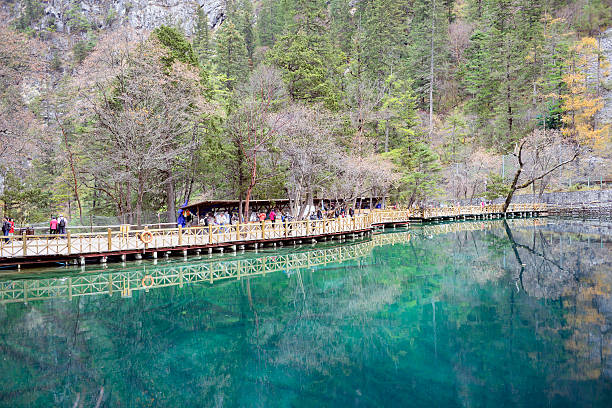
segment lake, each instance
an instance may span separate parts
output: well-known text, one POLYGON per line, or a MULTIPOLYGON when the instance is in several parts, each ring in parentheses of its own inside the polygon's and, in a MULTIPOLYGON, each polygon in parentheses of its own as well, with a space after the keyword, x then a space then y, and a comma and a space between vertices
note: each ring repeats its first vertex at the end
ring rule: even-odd
POLYGON ((0 407, 182 407, 186 406, 243 407, 608 407, 612 406, 612 223, 548 218, 437 224, 392 230, 364 239, 224 255, 148 260, 119 264, 0 271, 0 407))

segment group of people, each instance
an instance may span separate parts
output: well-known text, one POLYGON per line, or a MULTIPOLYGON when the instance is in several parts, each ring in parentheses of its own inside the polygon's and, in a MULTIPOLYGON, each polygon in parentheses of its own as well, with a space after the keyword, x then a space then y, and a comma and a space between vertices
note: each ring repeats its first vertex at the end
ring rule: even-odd
POLYGON ((10 236, 11 238, 14 234, 14 226, 15 224, 13 219, 5 216, 2 220, 2 234, 6 243, 10 242, 10 236))
MULTIPOLYGON (((197 225, 201 226, 216 225, 224 226, 225 225, 234 225, 241 222, 238 212, 228 211, 208 212, 206 215, 196 220, 194 216, 190 211, 185 209, 179 211, 179 216, 176 224, 184 228, 197 225)), ((259 212, 255 211, 251 212, 247 222, 253 223, 269 221, 274 224, 278 222, 292 221, 294 218, 290 213, 274 208, 267 211, 263 211, 259 212)), ((319 208, 307 214, 307 218, 311 220, 320 220, 328 218, 355 217, 355 208, 346 208, 338 206, 329 208, 319 208)))
POLYGON ((68 222, 67 221, 64 217, 64 216, 60 214, 59 217, 53 216, 52 216, 49 227, 49 232, 51 235, 62 234, 60 235, 66 234, 66 227, 68 222))

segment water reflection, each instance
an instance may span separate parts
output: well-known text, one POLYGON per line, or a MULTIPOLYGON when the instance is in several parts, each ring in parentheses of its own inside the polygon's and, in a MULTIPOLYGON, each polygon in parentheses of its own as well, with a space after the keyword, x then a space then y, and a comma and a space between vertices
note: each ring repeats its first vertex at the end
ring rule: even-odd
POLYGON ((477 223, 440 224, 376 236, 371 240, 329 247, 317 247, 225 259, 136 265, 75 275, 26 280, 7 279, 0 284, 4 295, 0 310, 0 382, 0 406, 32 406, 108 406, 422 406, 560 406, 609 406, 612 401, 611 332, 612 313, 611 240, 595 223, 579 227, 561 220, 512 220, 477 223), (37 280, 40 300, 20 297, 17 286, 25 282, 33 288, 37 280), (121 276, 130 281, 131 297, 121 297, 123 287, 121 276), (143 288, 142 278, 152 275, 157 287, 143 288), (77 278, 90 277, 89 289, 81 291, 77 278), (210 284, 210 276, 230 278, 210 284))

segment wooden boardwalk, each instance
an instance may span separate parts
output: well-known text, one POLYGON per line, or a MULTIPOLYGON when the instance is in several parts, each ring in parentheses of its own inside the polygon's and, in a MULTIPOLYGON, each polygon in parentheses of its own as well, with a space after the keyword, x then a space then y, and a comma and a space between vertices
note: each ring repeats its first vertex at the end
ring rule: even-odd
POLYGON ((209 251, 226 249, 235 250, 248 246, 256 248, 262 245, 273 245, 305 240, 313 241, 347 235, 370 233, 374 228, 392 225, 449 220, 486 219, 504 217, 525 217, 546 215, 546 207, 541 204, 520 204, 511 206, 504 215, 498 205, 399 210, 376 210, 364 215, 357 215, 353 217, 318 220, 310 220, 273 223, 269 221, 258 223, 166 229, 154 229, 114 231, 110 229, 103 233, 67 234, 63 236, 53 235, 20 236, 12 237, 8 243, 0 240, 0 265, 22 265, 49 262, 63 262, 73 260, 84 264, 87 258, 93 258, 105 263, 109 257, 118 257, 124 261, 129 254, 137 259, 147 254, 156 259, 160 252, 182 251, 186 254, 190 250, 200 252, 203 248, 209 251))

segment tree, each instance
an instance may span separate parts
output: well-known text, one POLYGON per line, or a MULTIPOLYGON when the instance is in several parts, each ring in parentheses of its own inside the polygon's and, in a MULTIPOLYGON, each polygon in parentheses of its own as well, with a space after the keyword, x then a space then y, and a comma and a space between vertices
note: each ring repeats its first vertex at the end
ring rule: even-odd
POLYGON ((237 18, 237 26, 243 37, 249 61, 252 62, 255 45, 255 37, 254 24, 255 18, 253 10, 253 5, 251 0, 241 0, 239 12, 237 18))
POLYGON ((435 89, 438 79, 447 69, 449 56, 448 43, 448 21, 444 8, 435 4, 441 0, 416 0, 413 5, 411 22, 409 28, 407 68, 408 75, 414 82, 415 91, 419 97, 419 106, 427 106, 429 111, 429 134, 433 132, 434 93, 438 93, 435 89))
POLYGON ((603 107, 603 101, 599 96, 600 79, 599 74, 594 78, 595 68, 601 66, 602 62, 608 63, 600 53, 596 40, 590 37, 585 37, 576 43, 570 50, 570 54, 567 62, 569 66, 567 74, 563 76, 563 81, 567 89, 567 93, 563 95, 563 108, 565 112, 562 119, 564 125, 563 134, 581 144, 601 148, 608 141, 609 131, 609 125, 597 126, 596 115, 603 107))
POLYGON ((508 190, 503 207, 501 211, 506 212, 516 190, 522 189, 530 186, 536 181, 540 180, 547 176, 556 170, 575 160, 579 155, 581 146, 576 139, 564 139, 558 131, 542 129, 544 130, 535 130, 529 135, 525 137, 516 144, 513 154, 517 161, 518 166, 508 190), (551 163, 548 159, 552 155, 556 156, 558 160, 551 163))
POLYGON ((439 177, 440 167, 437 156, 430 149, 426 143, 415 138, 403 129, 401 131, 404 135, 404 140, 398 148, 392 150, 384 155, 394 163, 401 176, 399 181, 398 196, 399 200, 406 203, 408 207, 412 206, 416 202, 423 201, 435 194, 437 190, 437 184, 439 177))
MULTIPOLYGON (((163 46, 155 35, 147 41, 139 44, 131 51, 125 54, 125 59, 109 82, 103 81, 98 83, 99 99, 90 99, 91 107, 97 124, 91 133, 91 139, 85 147, 89 161, 86 166, 86 172, 98 188, 109 196, 116 204, 119 214, 132 214, 132 205, 135 204, 136 223, 141 224, 145 196, 163 189, 167 175, 182 157, 187 156, 197 145, 193 136, 201 122, 201 114, 210 110, 202 89, 198 70, 191 65, 183 63, 176 51, 163 46)), ((185 57, 191 61, 192 54, 186 52, 185 57)))
POLYGON ((268 54, 267 63, 278 67, 282 72, 289 94, 294 101, 313 103, 323 102, 327 108, 337 109, 340 98, 338 90, 334 85, 334 81, 340 61, 343 57, 333 50, 323 22, 326 17, 324 9, 319 0, 313 1, 297 0, 294 6, 293 15, 294 21, 287 34, 283 35, 275 44, 268 54))
POLYGON ((248 59, 248 55, 243 36, 232 21, 230 20, 224 22, 215 36, 216 48, 215 61, 217 72, 223 75, 223 81, 227 90, 233 90, 239 84, 247 78, 249 70, 248 59))
POLYGON ((306 209, 311 206, 317 193, 321 193, 327 185, 337 178, 336 168, 342 157, 340 149, 333 140, 331 115, 323 110, 295 104, 278 113, 279 117, 276 121, 288 123, 280 132, 280 136, 276 142, 285 166, 288 170, 285 186, 291 203, 292 213, 297 219, 302 219, 307 216, 306 209))
POLYGON ((7 167, 24 167, 28 159, 32 159, 40 147, 41 137, 37 134, 41 131, 42 125, 30 107, 28 101, 24 100, 24 94, 22 90, 30 85, 30 81, 41 81, 45 78, 44 65, 41 61, 41 44, 37 41, 29 38, 25 35, 14 31, 4 26, 0 26, 0 155, 3 159, 0 165, 0 178, 4 173, 7 167))
POLYGON ((210 33, 208 17, 200 6, 197 12, 197 16, 192 45, 193 49, 197 56, 199 62, 202 67, 207 67, 211 62, 212 55, 210 33))
POLYGON ((245 165, 247 174, 239 177, 239 192, 241 200, 244 192, 243 219, 249 220, 249 205, 254 188, 260 180, 259 168, 260 164, 258 160, 268 151, 287 124, 287 119, 284 115, 276 115, 286 102, 286 92, 279 73, 276 69, 260 65, 251 75, 250 80, 237 90, 237 98, 240 103, 228 119, 228 129, 236 148, 239 161, 238 166, 240 172, 245 165))

